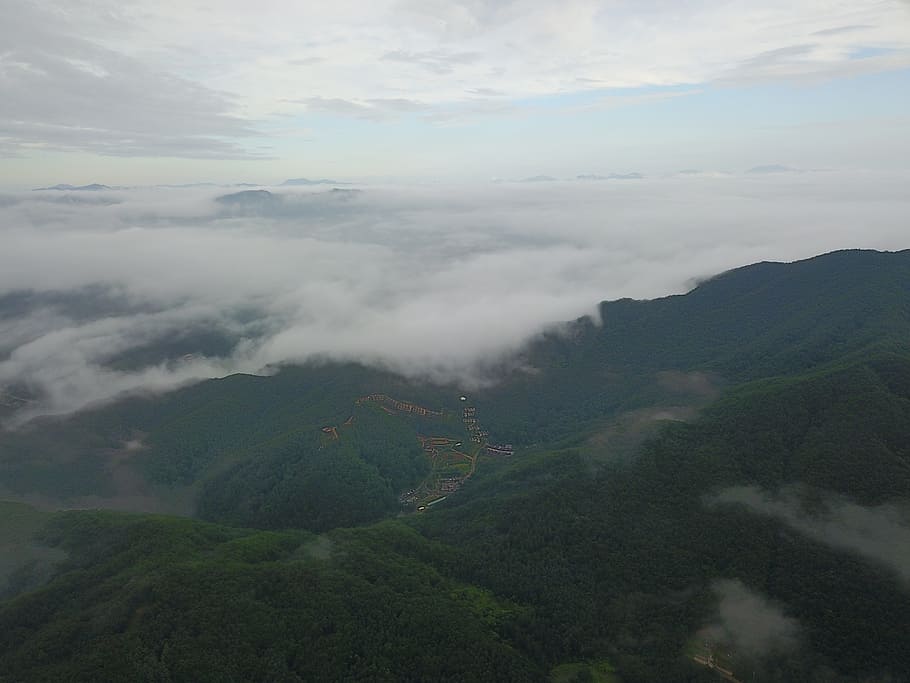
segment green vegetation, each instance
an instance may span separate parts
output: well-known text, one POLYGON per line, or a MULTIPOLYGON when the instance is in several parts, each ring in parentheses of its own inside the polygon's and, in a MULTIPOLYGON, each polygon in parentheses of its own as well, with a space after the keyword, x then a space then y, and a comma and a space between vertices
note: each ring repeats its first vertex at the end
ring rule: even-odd
POLYGON ((205 482, 199 496, 198 513, 203 518, 241 526, 264 528, 301 528, 320 531, 342 526, 353 526, 375 520, 398 509, 400 492, 414 485, 428 473, 429 466, 413 432, 404 420, 387 415, 377 408, 365 405, 354 410, 352 425, 336 428, 340 438, 334 439, 319 432, 274 440, 251 449, 239 463, 205 482))
POLYGON ((547 335, 528 350, 526 364, 537 369, 532 375, 521 371, 508 381, 475 396, 477 405, 500 439, 525 444, 555 440, 585 429, 590 420, 644 406, 672 403, 701 390, 696 386, 658 381, 660 371, 706 371, 736 382, 781 375, 798 374, 846 357, 861 357, 872 349, 902 352, 910 351, 910 251, 894 253, 843 251, 791 264, 763 263, 731 271, 708 281, 686 295, 647 301, 622 300, 600 304, 601 326, 582 319, 561 332, 547 335))
POLYGON ((772 491, 800 483, 807 506, 834 491, 869 505, 910 495, 910 387, 905 380, 910 369, 909 357, 883 356, 855 365, 839 366, 785 381, 760 382, 734 391, 692 424, 674 424, 645 446, 634 463, 605 467, 592 477, 588 458, 577 448, 533 456, 492 474, 481 474, 443 509, 413 521, 428 537, 449 544, 461 554, 456 575, 518 602, 535 605, 534 621, 526 624, 529 648, 552 662, 608 656, 627 681, 680 680, 689 675, 680 655, 691 635, 711 620, 715 605, 708 586, 715 577, 738 578, 756 591, 785 605, 801 626, 807 648, 754 666, 769 680, 821 680, 833 670, 852 677, 910 670, 908 633, 900 626, 910 602, 897 574, 862 557, 799 534, 780 521, 755 514, 739 505, 712 505, 707 498, 733 485, 756 485, 772 491))
POLYGON ((568 663, 557 666, 550 673, 550 683, 616 683, 618 679, 615 674, 615 668, 607 661, 598 661, 592 663, 588 662, 568 663))
POLYGON ((505 612, 489 596, 461 588, 415 556, 432 557, 439 550, 400 524, 332 533, 329 557, 305 557, 312 537, 303 532, 257 532, 232 529, 186 520, 95 512, 74 512, 55 516, 43 537, 71 553, 63 573, 48 586, 5 604, 0 615, 0 680, 213 681, 244 680, 529 681, 546 679, 528 659, 504 643, 496 629, 505 612))
MULTIPOLYGON (((453 390, 418 385, 390 374, 355 364, 314 364, 286 368, 269 377, 238 375, 204 382, 158 397, 130 397, 111 405, 62 419, 46 419, 33 428, 0 434, 0 494, 7 497, 39 495, 65 508, 98 503, 98 498, 155 498, 155 509, 168 508, 173 492, 189 489, 193 497, 203 481, 281 441, 306 440, 327 425, 341 425, 352 413, 355 401, 363 395, 382 391, 433 406, 453 406, 458 399, 453 390), (124 446, 135 441, 140 447, 133 452, 124 452, 124 446)), ((412 420, 413 429, 421 429, 421 420, 412 420)))
POLYGON ((44 525, 50 517, 49 513, 42 512, 23 504, 0 501, 0 600, 11 597, 39 586, 50 578, 55 569, 55 565, 65 558, 65 553, 35 541, 34 536, 44 525))
MULTIPOLYGON (((724 661, 742 681, 906 681, 910 666, 906 553, 894 549, 908 531, 899 513, 910 495, 910 253, 842 252, 795 264, 760 264, 715 278, 684 297, 603 304, 603 328, 584 322, 541 340, 526 352, 527 370, 470 397, 492 438, 521 444, 513 458, 478 457, 476 470, 458 491, 423 514, 399 516, 398 496, 431 473, 416 434, 464 438, 458 420, 394 415, 357 398, 377 391, 458 413, 457 390, 423 387, 354 365, 289 368, 270 378, 238 377, 198 385, 159 399, 134 399, 0 442, 0 482, 7 491, 67 497, 118 490, 110 460, 85 464, 87 454, 123 451, 123 441, 140 438, 144 446, 117 465, 145 475, 148 486, 191 490, 201 520, 82 511, 46 514, 18 506, 0 508, 0 544, 56 554, 32 574, 21 567, 0 608, 0 680, 397 680, 720 681, 717 674, 691 660, 709 626, 724 634, 724 661), (786 639, 763 642, 753 621, 737 632, 717 581, 735 582, 794 630, 786 639), (60 473, 72 463, 71 483, 60 473)), ((442 458, 434 475, 458 466, 442 458)))

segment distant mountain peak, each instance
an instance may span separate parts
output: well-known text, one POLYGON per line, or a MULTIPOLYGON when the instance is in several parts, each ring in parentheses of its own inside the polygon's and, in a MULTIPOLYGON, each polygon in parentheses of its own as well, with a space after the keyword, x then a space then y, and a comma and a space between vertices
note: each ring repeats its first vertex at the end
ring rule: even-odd
POLYGON ((89 185, 77 186, 66 184, 59 184, 49 187, 36 188, 32 191, 98 191, 115 189, 109 186, 101 184, 94 183, 89 185))
POLYGON ((259 189, 257 190, 245 190, 216 197, 215 201, 228 205, 240 205, 261 204, 270 203, 281 199, 280 195, 273 195, 270 191, 259 189))

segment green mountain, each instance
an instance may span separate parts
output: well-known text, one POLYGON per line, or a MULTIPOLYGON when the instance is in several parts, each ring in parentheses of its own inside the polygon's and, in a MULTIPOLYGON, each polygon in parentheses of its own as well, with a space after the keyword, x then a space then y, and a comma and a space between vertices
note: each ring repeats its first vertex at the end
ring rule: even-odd
POLYGON ((43 512, 7 504, 0 527, 0 597, 0 680, 345 680, 910 681, 910 332, 910 252, 847 251, 791 264, 764 263, 727 272, 678 297, 601 304, 601 321, 579 320, 536 340, 498 383, 461 401, 458 387, 425 386, 357 365, 327 364, 285 369, 270 377, 237 376, 190 387, 160 398, 137 398, 5 436, 0 443, 0 486, 18 499, 179 508, 205 520, 94 511, 43 512), (484 455, 472 441, 466 405, 495 442, 514 441, 515 457, 484 455), (411 500, 430 500, 454 472, 462 486, 416 515, 411 500))
POLYGON ((524 366, 536 369, 533 373, 518 374, 478 398, 478 407, 495 422, 504 439, 528 443, 556 438, 576 432, 587 420, 621 410, 673 399, 674 394, 700 389, 690 383, 660 381, 659 372, 701 372, 727 383, 802 372, 834 360, 877 348, 908 351, 910 342, 910 252, 842 251, 791 264, 763 263, 732 270, 703 283, 687 294, 648 301, 622 300, 600 304, 600 321, 581 319, 568 329, 547 335, 528 350, 524 366))

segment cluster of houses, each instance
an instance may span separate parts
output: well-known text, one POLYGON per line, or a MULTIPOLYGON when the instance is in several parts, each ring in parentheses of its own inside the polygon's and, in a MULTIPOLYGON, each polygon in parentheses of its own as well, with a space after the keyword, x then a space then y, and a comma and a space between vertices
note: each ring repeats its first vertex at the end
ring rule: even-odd
POLYGON ((439 454, 439 448, 442 447, 448 446, 454 443, 454 440, 443 437, 425 437, 417 435, 422 448, 427 455, 434 457, 439 454))
POLYGON ((472 442, 479 443, 483 443, 488 436, 488 432, 481 429, 478 421, 476 417, 476 408, 467 406, 463 410, 463 422, 466 428, 471 435, 472 442))
MULTIPOLYGON (((476 408, 472 406, 466 406, 463 410, 463 422, 466 428, 470 433, 473 442, 484 444, 489 434, 487 431, 481 429, 476 414, 476 408)), ((513 455, 514 449, 512 444, 486 444, 485 451, 488 455, 504 457, 509 457, 513 455)))
POLYGON ((440 490, 447 493, 456 492, 461 485, 464 478, 454 477, 448 477, 440 479, 440 490))
POLYGON ((732 670, 722 665, 715 650, 715 645, 706 640, 702 652, 690 656, 695 662, 712 670, 724 679, 732 683, 744 683, 736 678, 732 670))
POLYGON ((384 394, 371 394, 356 400, 357 404, 367 401, 375 402, 386 408, 390 408, 396 411, 428 417, 441 417, 444 413, 441 411, 436 411, 405 401, 401 401, 388 396, 384 394))

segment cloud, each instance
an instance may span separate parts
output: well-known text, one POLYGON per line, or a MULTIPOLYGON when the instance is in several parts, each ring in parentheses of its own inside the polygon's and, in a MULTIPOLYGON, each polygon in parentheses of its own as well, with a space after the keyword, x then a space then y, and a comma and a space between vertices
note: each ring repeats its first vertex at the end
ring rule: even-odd
MULTIPOLYGON (((252 3, 229 0, 213 7, 202 0, 96 0, 76 6, 63 0, 5 0, 0 36, 0 156, 27 155, 43 149, 84 151, 105 155, 240 158, 258 156, 249 139, 284 117, 312 112, 382 121, 413 109, 395 107, 395 101, 410 101, 433 117, 449 118, 492 97, 525 108, 531 99, 607 89, 682 86, 690 89, 703 84, 827 78, 908 67, 910 15, 900 1, 858 4, 847 0, 825 0, 716 3, 703 0, 688 3, 570 0, 557 4, 540 0, 508 2, 381 0, 369 3, 342 0, 314 9, 310 4, 276 0, 252 3)), ((652 101, 614 96, 598 105, 608 107, 652 101)), ((270 130, 277 137, 285 128, 270 130)))
POLYGON ((418 66, 438 75, 446 75, 452 73, 458 65, 477 63, 482 56, 479 52, 449 52, 442 50, 433 50, 418 52, 411 52, 399 50, 393 50, 381 56, 382 60, 411 64, 418 66))
POLYGON ((318 97, 313 97, 300 100, 294 100, 293 103, 305 105, 308 113, 333 116, 342 116, 380 122, 405 114, 424 111, 428 108, 419 102, 402 98, 384 98, 356 101, 337 98, 330 99, 318 97))
POLYGON ((892 570, 906 582, 910 582, 910 506, 904 503, 888 503, 873 507, 865 507, 831 495, 821 511, 810 513, 803 509, 796 490, 785 490, 776 494, 753 487, 732 487, 721 492, 711 500, 715 503, 735 503, 744 505, 754 512, 778 519, 811 538, 834 547, 856 553, 892 570))
POLYGON ((797 644, 798 622, 785 614, 784 608, 750 589, 737 579, 714 581, 712 588, 718 599, 717 615, 709 625, 699 631, 699 639, 722 643, 734 649, 738 655, 754 658, 794 648, 797 644))
POLYGON ((765 259, 788 260, 846 247, 906 249, 907 175, 832 172, 754 176, 645 178, 631 182, 577 182, 345 187, 342 192, 328 186, 277 187, 238 193, 216 187, 115 189, 89 193, 98 203, 54 201, 88 193, 26 192, 0 197, 0 387, 27 387, 42 400, 29 406, 29 412, 65 412, 133 390, 164 390, 186 382, 314 358, 356 359, 416 376, 469 384, 489 380, 487 369, 551 323, 590 313, 602 299, 654 297, 687 290, 692 279, 765 259))
POLYGON ((851 33, 868 29, 874 29, 874 26, 866 24, 862 24, 858 25, 850 25, 837 27, 816 31, 811 35, 822 36, 830 36, 839 35, 847 33, 851 33))
MULTIPOLYGON (((910 66, 910 50, 866 45, 858 42, 847 42, 840 45, 820 42, 794 44, 765 51, 730 65, 725 72, 716 78, 716 82, 723 84, 744 84, 760 82, 789 81, 817 82, 840 77, 851 77, 884 71, 904 69, 910 66)), ((828 34, 837 37, 843 33, 828 34)))
POLYGON ((698 89, 664 91, 636 94, 625 94, 607 95, 587 104, 572 108, 572 111, 599 110, 608 110, 622 107, 646 104, 701 94, 703 90, 698 89))
POLYGON ((117 156, 165 156, 199 158, 249 158, 255 156, 236 141, 256 135, 251 125, 232 113, 235 106, 230 95, 149 65, 145 60, 136 59, 80 37, 64 14, 43 10, 31 2, 13 2, 5 11, 0 33, 0 147, 16 153, 39 149, 89 152, 117 156))

